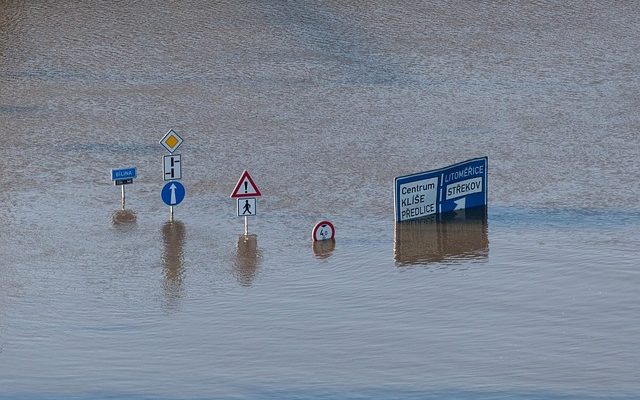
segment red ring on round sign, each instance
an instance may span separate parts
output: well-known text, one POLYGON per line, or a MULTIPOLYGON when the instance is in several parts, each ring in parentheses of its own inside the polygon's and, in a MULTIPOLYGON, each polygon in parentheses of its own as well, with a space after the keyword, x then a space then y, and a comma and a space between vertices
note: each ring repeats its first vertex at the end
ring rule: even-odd
POLYGON ((329 240, 334 239, 335 235, 335 229, 332 223, 328 221, 324 220, 317 223, 314 227, 312 233, 312 238, 314 241, 329 240), (329 228, 326 230, 330 230, 330 232, 322 233, 326 231, 320 228, 329 228))

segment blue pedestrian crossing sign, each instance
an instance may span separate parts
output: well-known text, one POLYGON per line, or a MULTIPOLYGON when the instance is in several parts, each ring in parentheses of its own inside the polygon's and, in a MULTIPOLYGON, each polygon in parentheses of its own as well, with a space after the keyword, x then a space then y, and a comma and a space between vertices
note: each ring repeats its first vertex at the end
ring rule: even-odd
POLYGON ((397 222, 419 218, 435 214, 448 213, 458 210, 479 207, 487 205, 487 177, 488 157, 483 157, 465 161, 454 165, 439 169, 395 178, 394 192, 395 202, 395 218, 397 222))
POLYGON ((185 196, 185 188, 180 182, 176 181, 168 181, 164 186, 161 192, 161 196, 163 201, 166 205, 173 206, 180 204, 183 200, 185 196))

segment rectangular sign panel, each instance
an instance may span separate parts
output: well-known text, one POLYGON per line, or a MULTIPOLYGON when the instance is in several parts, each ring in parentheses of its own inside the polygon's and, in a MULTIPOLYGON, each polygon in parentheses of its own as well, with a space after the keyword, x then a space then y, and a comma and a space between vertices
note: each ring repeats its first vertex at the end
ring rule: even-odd
POLYGON ((172 180, 177 180, 181 179, 181 156, 177 154, 167 155, 163 157, 163 165, 164 179, 165 181, 172 180))
POLYGON ((237 201, 237 216, 256 216, 256 205, 257 203, 256 198, 238 198, 237 201))
POLYGON ((111 180, 115 181, 119 180, 123 180, 136 178, 136 169, 137 168, 133 167, 132 168, 116 169, 112 169, 111 172, 111 180))
POLYGON ((125 179, 115 180, 114 182, 116 186, 130 184, 134 183, 132 178, 129 179, 125 179))
POLYGON ((399 222, 462 209, 486 206, 487 202, 487 177, 488 157, 483 157, 465 161, 454 165, 439 169, 395 178, 394 190, 395 206, 395 220, 399 222))

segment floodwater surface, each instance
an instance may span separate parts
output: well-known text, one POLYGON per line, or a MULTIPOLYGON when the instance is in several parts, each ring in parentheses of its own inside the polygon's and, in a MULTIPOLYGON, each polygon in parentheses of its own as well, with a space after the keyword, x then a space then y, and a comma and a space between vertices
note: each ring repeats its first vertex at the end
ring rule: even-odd
POLYGON ((0 399, 106 398, 162 399, 245 398, 572 399, 637 398, 640 392, 640 202, 640 5, 632 3, 531 1, 520 2, 261 1, 191 1, 177 2, 0 2, 0 299, 0 399), (445 218, 395 224, 393 212, 393 177, 429 170, 481 156, 488 156, 489 207, 445 218), (163 149, 158 142, 172 128, 185 139, 179 150, 186 196, 170 221, 168 207, 161 201, 163 149), (246 234, 230 192, 246 168, 261 191, 246 234), (120 189, 110 182, 110 169, 135 166, 139 176, 126 189, 126 210, 120 210, 120 189), (336 240, 312 244, 311 229, 323 218, 335 225, 336 240))

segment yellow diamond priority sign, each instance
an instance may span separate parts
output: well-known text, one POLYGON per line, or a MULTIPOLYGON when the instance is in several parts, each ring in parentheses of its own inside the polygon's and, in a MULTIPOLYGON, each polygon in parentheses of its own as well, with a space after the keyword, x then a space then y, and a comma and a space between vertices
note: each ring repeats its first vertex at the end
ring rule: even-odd
POLYGON ((173 129, 170 129, 163 137, 160 142, 161 145, 171 153, 172 153, 182 144, 183 140, 173 129))

